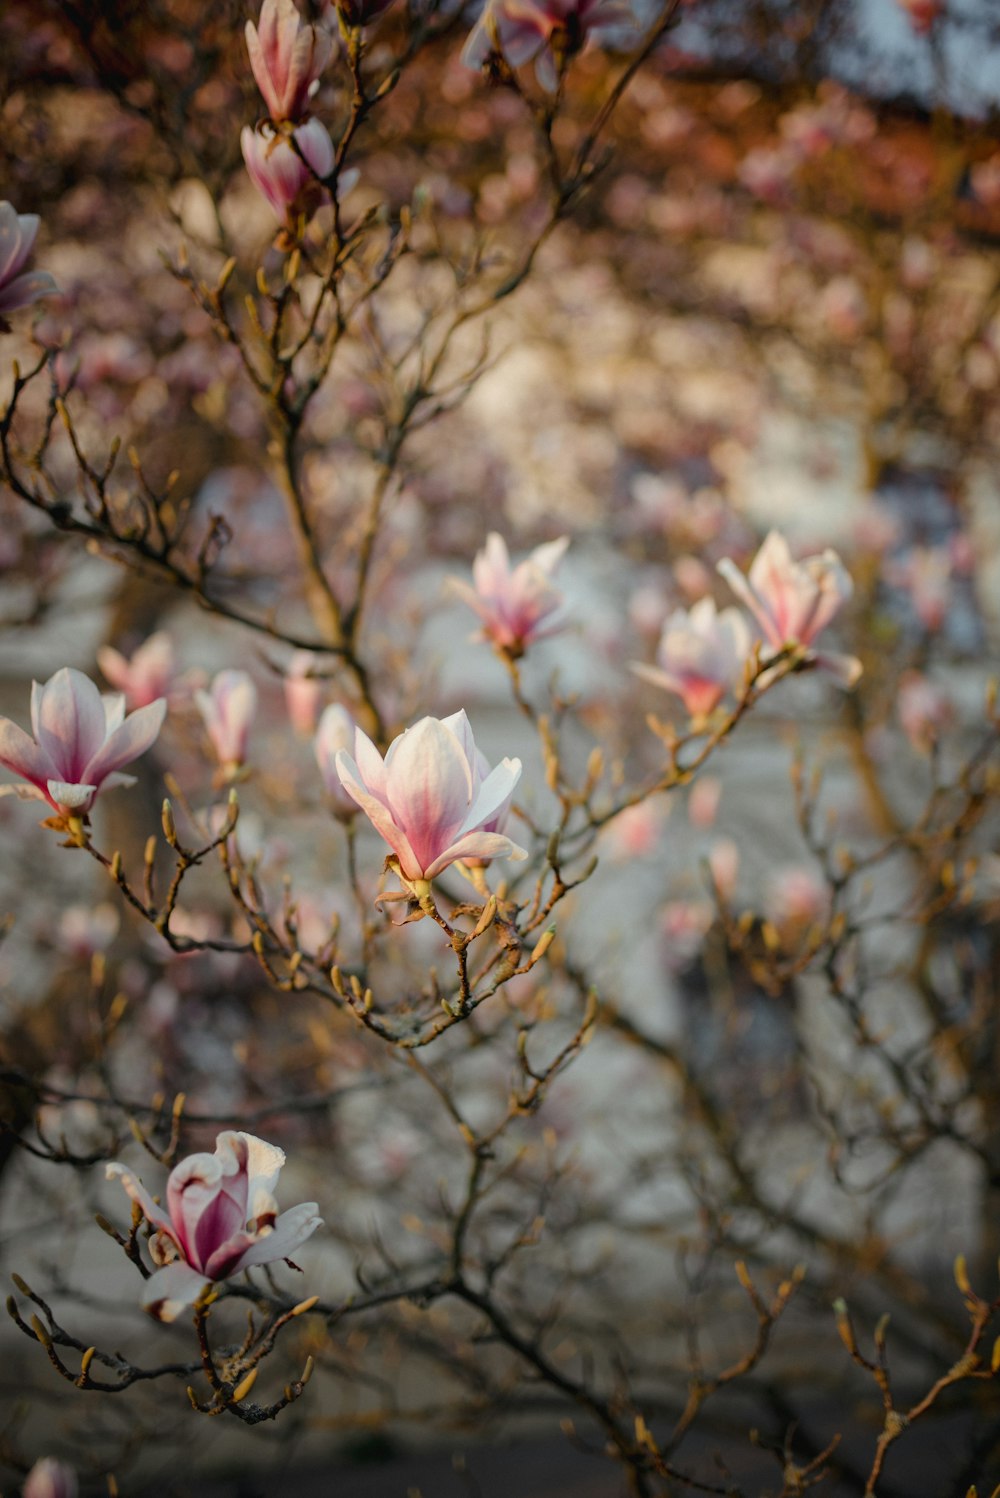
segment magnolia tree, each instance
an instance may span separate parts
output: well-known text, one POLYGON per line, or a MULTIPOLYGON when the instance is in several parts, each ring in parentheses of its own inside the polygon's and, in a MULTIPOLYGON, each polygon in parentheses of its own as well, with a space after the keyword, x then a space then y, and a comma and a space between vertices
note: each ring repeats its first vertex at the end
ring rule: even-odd
POLYGON ((1000 1476, 999 722, 990 671, 999 635, 1000 146, 969 101, 1000 45, 990 8, 886 1, 879 26, 852 4, 510 0, 486 4, 300 1, 32 6, 16 0, 0 15, 4 188, 0 214, 0 609, 3 615, 1 1208, 10 1293, 0 1457, 25 1494, 167 1490, 247 1453, 224 1439, 241 1422, 326 1473, 373 1430, 393 1449, 520 1438, 530 1492, 532 1442, 560 1425, 608 1494, 990 1494, 1000 1476))

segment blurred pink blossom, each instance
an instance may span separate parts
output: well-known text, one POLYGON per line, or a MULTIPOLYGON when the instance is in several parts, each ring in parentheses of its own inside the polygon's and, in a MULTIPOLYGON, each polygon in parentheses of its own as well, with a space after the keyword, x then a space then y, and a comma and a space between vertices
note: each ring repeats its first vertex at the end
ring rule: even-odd
POLYGON ((195 693, 195 700, 221 767, 230 775, 245 764, 249 735, 257 710, 257 690, 248 673, 238 670, 224 670, 215 676, 208 690, 200 690, 195 693))
POLYGON ((120 773, 121 768, 148 750, 159 733, 167 707, 162 698, 125 717, 125 698, 118 693, 103 698, 94 683, 79 671, 64 667, 43 686, 33 682, 31 698, 32 738, 10 720, 0 717, 0 764, 30 783, 25 787, 0 787, 0 794, 13 792, 25 799, 45 800, 58 815, 85 816, 100 789, 134 784, 134 777, 120 773))
POLYGON ((735 893, 740 864, 740 849, 732 838, 718 838, 713 843, 709 851, 707 861, 716 890, 723 900, 730 901, 735 893))
POLYGON ((340 749, 335 764, 344 788, 368 816, 375 829, 392 848, 401 878, 408 883, 430 881, 458 859, 525 858, 525 852, 496 828, 505 819, 521 770, 521 760, 506 758, 490 772, 478 751, 464 710, 442 720, 427 716, 393 740, 384 758, 360 728, 355 731, 355 757, 340 749))
POLYGON ((756 619, 767 645, 778 653, 788 646, 805 648, 808 658, 835 675, 842 685, 852 686, 861 674, 861 663, 854 657, 812 652, 811 645, 853 593, 853 581, 832 549, 798 562, 792 558, 786 539, 775 531, 769 533, 752 563, 748 576, 742 574, 729 557, 718 562, 718 570, 756 619))
POLYGON ((111 646, 101 647, 97 653, 97 661, 103 674, 110 684, 124 694, 127 706, 131 709, 141 708, 158 699, 169 697, 175 666, 173 647, 169 634, 159 630, 137 648, 129 660, 111 646))
POLYGON ((897 713, 901 726, 914 748, 926 752, 955 721, 955 707, 951 698, 943 688, 928 677, 917 671, 904 673, 899 684, 896 703, 897 713))
POLYGON ((568 536, 539 546, 521 563, 512 569, 506 543, 498 533, 491 532, 482 551, 473 560, 473 586, 454 578, 449 580, 450 587, 479 617, 483 623, 482 637, 491 641, 503 653, 513 658, 521 657, 529 644, 556 632, 563 626, 557 615, 563 604, 563 594, 552 584, 552 577, 569 543, 568 536))
POLYGON ((5 315, 27 306, 44 297, 59 294, 59 289, 50 273, 43 271, 27 271, 26 266, 32 251, 40 223, 39 216, 32 214, 19 215, 8 201, 0 201, 0 331, 10 331, 5 315))
POLYGON ((635 26, 635 15, 628 0, 489 0, 463 48, 462 61, 471 68, 480 69, 498 51, 511 67, 517 68, 535 58, 538 81, 550 92, 556 88, 561 67, 591 39, 599 42, 604 34, 635 26))
POLYGON ((319 119, 311 118, 296 128, 289 137, 265 123, 254 129, 246 125, 241 132, 241 147, 248 172, 254 184, 266 199, 281 222, 285 225, 299 213, 310 213, 318 204, 322 195, 321 182, 332 172, 335 162, 334 146, 328 132, 319 119))
POLYGON ((654 851, 660 842, 664 825, 669 815, 670 803, 655 804, 647 800, 628 807, 611 821, 604 832, 604 840, 610 856, 615 862, 625 862, 646 856, 654 851))
POLYGON ((984 207, 993 208, 1000 206, 1000 153, 997 153, 987 159, 972 166, 970 173, 970 184, 973 195, 984 207))
POLYGON ((790 865, 774 872, 768 882, 766 912, 773 925, 781 932, 800 928, 824 919, 829 908, 830 894, 828 886, 818 871, 805 865, 790 865))
POLYGON ((227 1131, 218 1135, 214 1154, 196 1153, 179 1162, 168 1176, 166 1211, 155 1203, 138 1178, 119 1161, 106 1166, 107 1179, 117 1178, 155 1230, 149 1241, 151 1254, 159 1269, 145 1282, 142 1305, 160 1321, 173 1321, 185 1308, 196 1303, 210 1286, 250 1267, 287 1259, 321 1224, 316 1202, 305 1203, 279 1215, 273 1193, 285 1156, 282 1150, 248 1133, 227 1131))
POLYGON ((679 696, 691 717, 701 718, 713 711, 727 693, 739 686, 752 644, 750 631, 742 615, 734 607, 718 613, 712 598, 703 598, 689 611, 677 610, 667 620, 658 646, 656 667, 633 662, 631 669, 637 674, 679 696))
POLYGON ((22 1498, 77 1498, 78 1484, 74 1470, 66 1464, 52 1457, 44 1457, 37 1461, 28 1474, 22 1490, 22 1498))
POLYGON ((348 753, 354 747, 356 726, 347 708, 335 703, 326 707, 320 719, 314 742, 316 758, 326 790, 338 815, 349 816, 356 814, 357 805, 354 799, 344 788, 336 767, 337 756, 342 750, 348 753))
POLYGON ((711 827, 716 820, 722 792, 722 783, 716 776, 700 773, 690 790, 687 805, 688 818, 692 826, 705 830, 711 827))
POLYGON ((264 0, 257 27, 250 21, 246 22, 245 33, 252 72, 266 104, 270 118, 273 122, 298 121, 304 114, 314 85, 328 62, 332 49, 332 37, 325 30, 304 23, 293 0, 264 0))
POLYGON ((308 650, 297 650, 291 658, 283 682, 285 701, 289 719, 295 732, 305 738, 311 737, 315 731, 325 687, 323 679, 309 674, 316 667, 316 656, 308 650))

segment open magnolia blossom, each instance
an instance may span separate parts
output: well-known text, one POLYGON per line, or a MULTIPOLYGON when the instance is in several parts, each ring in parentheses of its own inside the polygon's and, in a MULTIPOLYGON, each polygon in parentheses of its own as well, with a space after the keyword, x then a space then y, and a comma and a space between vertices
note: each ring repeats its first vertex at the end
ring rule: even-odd
POLYGON ((739 687, 752 646, 750 630, 743 616, 734 607, 717 612, 714 601, 706 596, 689 610, 677 610, 667 620, 658 646, 656 667, 635 663, 630 667, 636 674, 680 696, 689 714, 699 718, 713 711, 728 691, 739 687))
POLYGON ((304 22, 293 0, 264 0, 257 27, 250 21, 246 22, 245 34, 252 72, 266 104, 272 122, 297 121, 304 115, 314 85, 328 62, 332 49, 332 38, 328 32, 304 22))
POLYGON ((150 1239, 150 1251, 159 1268, 146 1282, 141 1304, 160 1321, 172 1321, 187 1307, 195 1304, 211 1285, 252 1267, 286 1259, 310 1237, 321 1222, 315 1202, 304 1203, 279 1215, 273 1193, 286 1156, 281 1149, 245 1132, 226 1131, 218 1135, 214 1154, 196 1153, 178 1163, 168 1177, 166 1210, 157 1205, 138 1178, 119 1161, 106 1166, 107 1179, 119 1178, 124 1188, 156 1230, 150 1239))
POLYGON ((501 651, 514 658, 520 657, 530 643, 557 632, 563 621, 556 617, 563 604, 563 594, 553 585, 552 578, 569 544, 568 536, 539 546, 523 561, 512 569, 507 545, 498 533, 490 532, 484 547, 473 560, 473 585, 454 578, 449 580, 449 586, 479 617, 483 623, 482 637, 489 640, 501 651))
POLYGON ((628 0, 489 0, 463 48, 462 61, 469 67, 480 68, 498 51, 511 67, 518 67, 535 58, 537 79, 545 89, 555 91, 562 63, 581 50, 588 40, 600 41, 603 34, 635 29, 636 17, 628 0))
POLYGON ((198 690, 195 699, 219 763, 227 774, 235 773, 245 762, 249 735, 257 709, 257 690, 249 674, 239 670, 223 670, 214 677, 208 691, 198 690))
POLYGON ((30 783, 25 787, 0 786, 0 794, 15 793, 25 799, 45 800, 59 816, 83 816, 89 811, 99 790, 134 784, 134 777, 120 773, 120 769, 148 750, 159 734, 167 707, 162 698, 125 717, 125 697, 118 693, 102 697, 96 685, 81 672, 65 666, 43 686, 35 682, 32 687, 31 708, 32 737, 10 720, 0 717, 0 764, 30 783))
POLYGON ((44 297, 59 294, 59 288, 50 273, 45 271, 30 271, 26 269, 40 225, 39 216, 32 214, 19 215, 9 202, 3 200, 0 204, 0 331, 8 331, 6 315, 27 306, 44 297))
POLYGON ((834 550, 828 550, 797 562, 792 557, 786 539, 776 531, 769 532, 745 577, 728 557, 718 563, 718 570, 758 622, 766 645, 777 653, 788 647, 802 647, 811 661, 833 673, 843 686, 853 686, 862 672, 861 663, 854 657, 812 651, 812 644, 852 595, 853 582, 834 550))
POLYGON ((492 770, 477 749, 464 709, 442 720, 426 716, 394 740, 384 758, 360 728, 355 731, 355 757, 341 749, 336 756, 336 770, 345 791, 358 804, 393 851, 400 876, 407 884, 429 881, 458 860, 480 861, 500 857, 523 859, 527 853, 502 832, 521 771, 521 760, 506 758, 492 770))

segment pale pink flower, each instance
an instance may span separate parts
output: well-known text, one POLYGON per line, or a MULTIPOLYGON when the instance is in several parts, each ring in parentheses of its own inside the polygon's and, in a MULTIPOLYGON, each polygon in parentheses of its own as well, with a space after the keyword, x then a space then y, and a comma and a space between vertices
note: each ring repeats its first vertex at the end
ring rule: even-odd
POLYGON ((322 714, 314 741, 314 747, 317 761, 326 790, 338 815, 344 816, 355 815, 357 808, 355 800, 345 791, 336 767, 337 756, 342 751, 349 753, 354 746, 356 726, 350 713, 341 704, 329 704, 322 714))
POLYGON ((829 911, 830 893, 828 885, 818 871, 805 865, 790 865, 776 871, 769 877, 766 910, 771 923, 781 932, 796 931, 824 919, 829 911))
POLYGON ((245 33, 252 72, 266 104, 270 118, 273 122, 298 121, 305 112, 314 85, 328 62, 332 48, 332 37, 325 30, 304 23, 292 0, 264 0, 257 27, 250 21, 246 22, 245 33))
POLYGON ((30 784, 26 787, 0 787, 0 794, 13 792, 25 799, 45 800, 58 815, 85 816, 100 789, 134 784, 134 777, 120 773, 121 768, 148 750, 159 733, 167 707, 162 698, 125 717, 125 699, 119 693, 103 697, 94 683, 79 671, 63 667, 43 686, 35 682, 32 687, 31 712, 33 739, 12 721, 0 717, 0 763, 30 784))
POLYGON ((539 546, 523 561, 512 568, 506 543, 498 533, 490 532, 484 547, 473 560, 473 586, 459 579, 449 579, 450 587, 479 617, 483 624, 482 637, 491 641, 501 651, 514 658, 520 657, 529 644, 556 632, 564 626, 557 616, 563 604, 563 594, 553 585, 552 578, 569 544, 568 536, 539 546))
POLYGON ((712 598, 703 598, 689 611, 677 610, 666 621, 658 648, 656 667, 633 663, 631 668, 636 674, 678 695, 690 715, 699 718, 714 711, 728 691, 737 689, 742 679, 745 665, 751 651, 751 634, 743 617, 735 607, 718 612, 712 598))
POLYGON ((728 557, 718 563, 718 570, 753 615, 761 629, 766 645, 777 653, 790 646, 802 647, 810 660, 832 672, 844 686, 853 686, 861 673, 861 663, 853 657, 812 652, 811 645, 853 593, 853 582, 836 553, 829 550, 798 562, 792 558, 786 539, 774 530, 768 534, 745 577, 728 557))
POLYGON ((158 1269, 145 1283, 142 1306, 160 1321, 172 1321, 187 1307, 199 1301, 208 1287, 252 1267, 286 1259, 306 1241, 321 1223, 315 1202, 304 1203, 279 1215, 273 1193, 285 1156, 282 1150, 248 1133, 227 1131, 218 1135, 214 1154, 196 1153, 179 1162, 170 1173, 166 1188, 167 1210, 157 1205, 136 1176, 119 1161, 106 1166, 107 1179, 120 1178, 123 1187, 156 1230, 150 1240, 150 1251, 158 1269))
POLYGON ((6 315, 27 306, 44 297, 59 294, 59 289, 50 273, 43 271, 28 271, 26 266, 32 251, 40 223, 39 216, 32 214, 19 215, 8 201, 1 201, 0 206, 0 331, 9 331, 6 315))
POLYGON ((462 61, 467 66, 480 69, 498 50, 510 66, 516 68, 535 58, 537 78, 545 89, 554 90, 557 86, 559 70, 565 60, 580 51, 589 40, 601 41, 602 37, 635 28, 635 15, 628 0, 489 0, 463 48, 462 61))
POLYGON ((312 117, 293 131, 292 140, 265 123, 255 130, 246 125, 241 132, 241 147, 248 172, 254 184, 266 199, 281 222, 286 223, 300 213, 310 213, 322 198, 322 180, 329 176, 335 164, 335 152, 329 133, 319 120, 312 117))
POLYGON ((741 858, 738 846, 732 838, 718 838, 713 843, 707 855, 707 862, 715 889, 723 900, 730 901, 734 895, 738 878, 741 858))
POLYGON ((904 674, 899 683, 896 706, 899 721, 907 737, 915 749, 926 752, 955 721, 955 706, 947 692, 930 678, 916 671, 911 671, 904 674))
POLYGON ((77 1498, 78 1484, 74 1470, 66 1464, 52 1457, 44 1457, 37 1461, 28 1474, 22 1490, 22 1498, 77 1498))
POLYGON ((247 673, 237 670, 224 670, 215 676, 208 691, 200 690, 195 693, 195 700, 203 719, 215 753, 222 768, 229 773, 236 771, 245 763, 249 735, 257 709, 257 693, 255 685, 247 673))
POLYGON ((687 807, 688 818, 691 825, 705 831, 712 827, 716 821, 722 793, 722 783, 716 776, 700 774, 691 787, 688 798, 687 807))
POLYGON ((361 729, 356 730, 354 759, 343 749, 336 755, 336 768, 344 788, 368 816, 375 829, 393 850, 399 873, 406 883, 430 881, 455 861, 528 856, 497 828, 505 820, 521 770, 520 760, 506 758, 491 771, 479 754, 464 710, 442 720, 426 716, 394 740, 383 758, 361 729))
POLYGON ((305 738, 311 737, 315 731, 325 687, 323 679, 309 674, 316 668, 316 657, 311 651, 299 650, 292 655, 283 682, 285 701, 289 719, 295 732, 305 738))
POLYGON ((604 833, 603 843, 614 862, 629 862, 651 855, 661 843, 664 825, 669 815, 670 802, 655 806, 651 801, 644 801, 623 810, 608 825, 604 833))
POLYGON ((158 699, 169 697, 174 673, 175 662, 172 643, 168 634, 160 630, 138 647, 129 659, 110 646, 101 647, 97 653, 97 661, 103 674, 112 686, 124 694, 127 706, 131 709, 141 708, 158 699))

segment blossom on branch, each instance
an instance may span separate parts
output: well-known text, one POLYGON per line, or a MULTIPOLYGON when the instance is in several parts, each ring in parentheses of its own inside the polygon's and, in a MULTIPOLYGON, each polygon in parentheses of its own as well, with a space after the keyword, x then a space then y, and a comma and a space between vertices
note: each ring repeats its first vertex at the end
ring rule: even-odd
POLYGON ((311 674, 316 666, 316 657, 312 651, 298 649, 291 657, 283 682, 286 709, 293 729, 299 735, 305 738, 311 737, 315 731, 325 687, 323 677, 311 674))
POLYGON ((45 1457, 38 1460, 27 1475, 22 1491, 22 1498, 78 1498, 78 1485, 75 1473, 68 1465, 52 1457, 45 1457))
POLYGON ((515 659, 520 657, 530 643, 554 633, 563 627, 563 620, 554 617, 563 605, 563 594, 552 584, 552 577, 569 544, 568 536, 538 547, 523 561, 512 569, 507 545, 498 533, 490 532, 484 547, 473 560, 473 586, 454 578, 449 580, 450 588, 479 616, 483 626, 481 638, 490 640, 498 651, 515 659))
POLYGON ((427 716, 395 738, 384 758, 360 728, 355 731, 355 757, 340 749, 335 766, 344 789, 367 815, 375 829, 393 850, 395 866, 405 883, 429 882, 455 861, 503 858, 524 859, 527 853, 501 832, 521 770, 521 760, 506 758, 491 770, 477 749, 466 714, 462 710, 442 720, 427 716))
POLYGON ((792 557, 786 539, 774 530, 768 534, 745 577, 729 557, 718 562, 718 570, 753 615, 761 629, 766 644, 776 653, 793 646, 805 650, 806 659, 832 672, 843 686, 853 686, 863 669, 856 657, 813 652, 811 645, 851 596, 854 583, 835 552, 828 550, 797 563, 792 557))
POLYGON ((332 49, 332 38, 328 32, 303 22, 293 0, 264 0, 257 26, 247 20, 245 34, 252 72, 266 104, 272 122, 299 121, 304 114, 314 85, 328 62, 332 49))
POLYGON ((536 73, 542 87, 554 92, 560 74, 567 61, 583 49, 589 40, 608 40, 608 35, 635 28, 635 16, 628 0, 489 0, 463 48, 462 60, 468 67, 480 69, 498 54, 514 69, 536 58, 536 73))
POLYGON ((150 1251, 159 1268, 145 1283, 142 1306, 160 1321, 172 1321, 187 1307, 199 1301, 209 1286, 250 1268, 286 1259, 305 1242, 322 1222, 315 1202, 304 1203, 279 1215, 273 1192, 286 1157, 281 1149, 245 1132, 226 1131, 218 1135, 214 1154, 196 1153, 178 1163, 168 1177, 166 1210, 157 1205, 136 1176, 119 1161, 106 1165, 107 1179, 117 1178, 156 1230, 150 1239, 150 1251))
POLYGON ((239 670, 224 670, 215 676, 208 691, 198 690, 195 699, 219 763, 225 773, 231 776, 245 764, 249 735, 257 710, 257 693, 255 685, 247 673, 239 670))
POLYGON ((308 215, 319 205, 323 191, 322 183, 332 172, 335 162, 335 152, 329 133, 319 120, 311 118, 288 135, 265 123, 254 129, 246 125, 241 132, 241 147, 248 173, 257 188, 266 199, 281 222, 286 225, 300 213, 308 215))
POLYGON ((39 216, 32 214, 19 215, 8 201, 0 201, 0 332, 10 331, 6 315, 27 306, 44 297, 59 294, 59 288, 50 273, 45 271, 29 271, 25 269, 33 248, 40 223, 39 216))
POLYGON ((729 608, 717 613, 714 601, 706 596, 689 610, 676 610, 666 621, 657 651, 657 667, 634 663, 631 668, 636 674, 678 695, 691 717, 700 718, 712 712, 728 691, 739 687, 752 646, 749 626, 736 608, 729 608))
POLYGON ((0 787, 0 794, 14 792, 23 798, 45 800, 58 815, 82 817, 89 811, 100 789, 134 784, 134 777, 120 773, 121 768, 148 750, 159 734, 166 710, 166 701, 159 699, 125 717, 125 697, 118 693, 103 697, 94 683, 79 670, 63 667, 44 685, 32 684, 31 705, 32 738, 8 718, 0 718, 0 763, 30 784, 24 787, 0 787))

